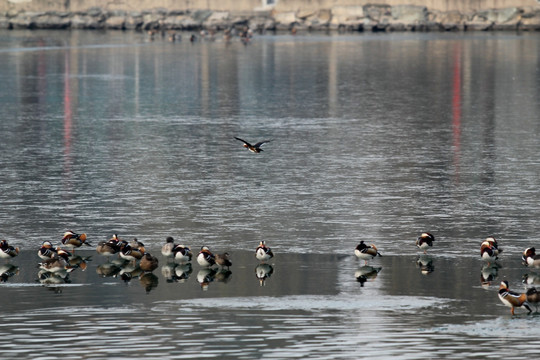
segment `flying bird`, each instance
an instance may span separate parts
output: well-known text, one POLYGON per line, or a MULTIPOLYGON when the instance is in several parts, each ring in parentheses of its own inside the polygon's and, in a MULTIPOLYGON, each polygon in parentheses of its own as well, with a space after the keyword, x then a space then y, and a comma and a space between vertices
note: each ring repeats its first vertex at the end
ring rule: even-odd
POLYGON ((250 151, 255 153, 259 153, 262 151, 263 151, 260 147, 265 143, 272 141, 270 140, 266 140, 259 142, 254 145, 252 145, 248 142, 244 140, 237 137, 234 138, 236 139, 243 142, 244 144, 243 146, 249 150, 250 151))

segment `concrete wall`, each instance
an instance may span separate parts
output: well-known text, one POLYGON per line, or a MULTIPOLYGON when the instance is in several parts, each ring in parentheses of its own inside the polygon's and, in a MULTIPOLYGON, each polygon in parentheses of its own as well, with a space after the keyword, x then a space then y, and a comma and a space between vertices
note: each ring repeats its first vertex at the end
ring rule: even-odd
MULTIPOLYGON (((138 11, 159 8, 164 8, 170 10, 190 10, 205 9, 221 11, 246 12, 264 9, 267 0, 0 0, 0 12, 14 11, 21 10, 34 12, 53 11, 66 11, 70 12, 83 11, 94 6, 109 10, 119 10, 138 11)), ((338 5, 360 5, 373 4, 400 5, 422 5, 431 10, 448 11, 457 10, 461 12, 467 12, 477 10, 516 7, 540 6, 540 0, 369 0, 365 1, 361 0, 275 0, 275 11, 280 12, 328 9, 338 5)))

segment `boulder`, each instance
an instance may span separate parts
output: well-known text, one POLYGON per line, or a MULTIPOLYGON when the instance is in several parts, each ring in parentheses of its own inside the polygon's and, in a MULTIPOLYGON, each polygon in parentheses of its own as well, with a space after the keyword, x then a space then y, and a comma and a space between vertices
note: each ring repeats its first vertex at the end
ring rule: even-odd
POLYGON ((23 12, 18 14, 14 17, 10 18, 10 28, 15 29, 31 29, 35 28, 35 18, 41 15, 40 13, 23 12))
POLYGON ((129 30, 133 30, 140 29, 142 26, 143 22, 142 15, 135 13, 136 14, 132 13, 125 18, 124 27, 125 29, 129 30))
POLYGON ((94 17, 87 15, 79 14, 75 14, 71 19, 71 28, 76 29, 104 29, 104 18, 100 17, 94 17))
POLYGON ((34 27, 37 29, 65 29, 70 28, 71 24, 71 19, 67 17, 62 17, 55 14, 46 14, 42 16, 37 16, 34 20, 34 27))
POLYGON ((277 24, 281 26, 289 26, 289 28, 293 24, 297 22, 297 20, 295 12, 285 12, 281 13, 277 13, 274 15, 274 19, 277 24))
POLYGON ((427 22, 437 24, 438 29, 445 31, 464 30, 465 23, 467 20, 467 16, 462 14, 458 11, 454 11, 442 12, 438 11, 436 12, 430 12, 428 15, 427 22))
POLYGON ((105 28, 109 29, 122 30, 126 28, 125 23, 126 25, 126 17, 124 16, 111 16, 106 19, 105 24, 105 28))
POLYGON ((223 29, 230 27, 229 14, 230 16, 229 12, 225 12, 217 11, 215 12, 214 12, 204 21, 203 26, 207 28, 218 29, 218 30, 223 29))
POLYGON ((406 5, 397 5, 392 7, 391 12, 393 20, 400 23, 409 24, 417 24, 422 23, 426 21, 428 12, 426 7, 422 6, 406 5))
POLYGON ((385 17, 391 16, 392 11, 392 7, 388 5, 369 4, 364 6, 364 16, 376 22, 380 22, 383 16, 387 16, 385 17))
POLYGON ((490 30, 493 28, 494 22, 490 21, 485 17, 477 13, 475 14, 474 14, 470 20, 466 21, 464 25, 466 30, 479 31, 485 31, 490 30))
POLYGON ((163 18, 160 14, 154 13, 147 13, 143 15, 142 19, 142 23, 141 27, 143 30, 158 29, 161 27, 162 22, 163 18))
POLYGON ((540 9, 524 9, 524 11, 521 16, 520 27, 520 29, 527 30, 533 30, 535 31, 540 30, 540 9))
POLYGON ((183 29, 183 24, 186 18, 188 18, 187 16, 183 15, 176 15, 172 16, 168 16, 162 21, 162 25, 163 25, 165 29, 170 29, 179 30, 183 29))
POLYGON ((496 23, 503 23, 512 21, 517 19, 520 15, 520 9, 513 7, 512 8, 496 9, 491 9, 477 12, 477 15, 489 22, 496 23))
POLYGON ((330 11, 331 16, 330 23, 335 26, 335 25, 339 26, 342 25, 346 26, 350 26, 354 24, 361 24, 365 16, 364 6, 333 6, 330 11))
POLYGON ((272 18, 260 17, 256 17, 251 19, 250 18, 248 25, 251 30, 261 32, 269 30, 275 30, 275 23, 273 19, 272 18))

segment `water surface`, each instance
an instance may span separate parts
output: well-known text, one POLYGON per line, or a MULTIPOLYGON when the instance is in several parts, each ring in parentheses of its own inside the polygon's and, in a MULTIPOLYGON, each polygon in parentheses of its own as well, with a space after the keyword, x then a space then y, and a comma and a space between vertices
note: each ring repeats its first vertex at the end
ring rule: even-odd
POLYGON ((235 41, 180 42, 148 41, 142 33, 106 32, 0 31, 0 134, 0 236, 24 251, 9 263, 19 268, 0 287, 3 300, 0 348, 7 357, 46 358, 139 358, 237 358, 479 357, 516 357, 534 353, 538 346, 537 318, 519 310, 514 318, 497 298, 498 281, 508 279, 512 288, 523 292, 522 275, 532 272, 520 263, 521 251, 538 243, 536 224, 540 214, 538 142, 540 38, 535 34, 385 34, 278 36, 257 36, 247 46, 235 41), (130 281, 97 275, 107 261, 88 248, 81 253, 93 256, 85 271, 78 269, 69 275, 69 283, 45 285, 39 282, 37 249, 44 239, 59 245, 64 230, 86 232, 92 245, 117 233, 126 238, 138 237, 156 255, 167 235, 196 249, 203 245, 234 255, 229 282, 214 280, 205 287, 196 279, 200 269, 194 262, 189 278, 179 282, 160 272, 167 260, 160 257, 160 269, 145 277, 135 274, 130 281), (376 244, 383 255, 371 265, 382 268, 375 278, 356 278, 362 263, 354 260, 352 251, 360 240, 376 244), (478 244, 489 235, 496 236, 504 250, 498 270, 484 269, 490 283, 483 283, 478 244), (261 287, 252 250, 264 239, 276 253, 272 276, 261 287), (436 235, 432 267, 419 268, 415 238, 424 230, 436 235), (248 153, 234 135, 253 142, 269 139, 261 154, 248 153))

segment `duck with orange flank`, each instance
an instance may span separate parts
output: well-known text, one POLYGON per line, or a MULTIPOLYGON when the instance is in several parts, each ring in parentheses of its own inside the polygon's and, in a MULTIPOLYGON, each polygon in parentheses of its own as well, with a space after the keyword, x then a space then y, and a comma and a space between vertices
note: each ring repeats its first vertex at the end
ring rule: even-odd
POLYGON ((64 246, 71 247, 73 250, 83 245, 91 246, 91 244, 90 243, 86 241, 88 236, 84 233, 80 234, 78 234, 70 230, 69 230, 64 233, 64 234, 61 240, 61 241, 64 246))
POLYGON ((209 267, 215 264, 215 255, 211 252, 207 246, 202 246, 200 251, 197 257, 197 261, 199 265, 205 267, 209 267))
POLYGON ((504 251, 503 250, 503 249, 499 247, 497 240, 492 236, 489 236, 483 241, 489 243, 495 251, 497 256, 504 251))
POLYGON ((496 248, 489 242, 485 241, 481 243, 480 253, 482 260, 483 260, 489 263, 494 262, 497 258, 498 252, 496 248))
POLYGON ((527 301, 527 294, 523 293, 519 293, 509 290, 508 281, 505 280, 501 282, 498 294, 499 298, 503 304, 511 308, 511 314, 514 315, 515 308, 524 306, 531 314, 532 311, 527 301))

